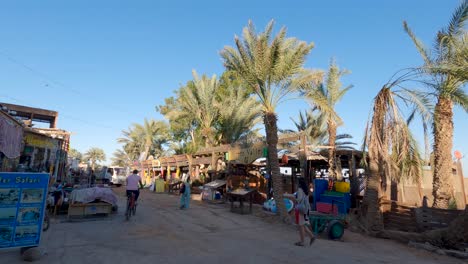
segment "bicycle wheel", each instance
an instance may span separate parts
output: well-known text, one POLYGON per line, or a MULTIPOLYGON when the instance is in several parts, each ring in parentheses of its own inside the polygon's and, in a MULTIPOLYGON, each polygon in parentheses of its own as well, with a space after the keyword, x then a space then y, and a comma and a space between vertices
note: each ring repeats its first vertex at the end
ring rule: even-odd
POLYGON ((134 203, 133 210, 132 209, 133 213, 133 216, 135 216, 136 212, 137 205, 135 201, 134 203))
POLYGON ((130 199, 128 199, 127 204, 126 213, 125 211, 126 220, 128 221, 130 219, 131 213, 130 203, 130 199))

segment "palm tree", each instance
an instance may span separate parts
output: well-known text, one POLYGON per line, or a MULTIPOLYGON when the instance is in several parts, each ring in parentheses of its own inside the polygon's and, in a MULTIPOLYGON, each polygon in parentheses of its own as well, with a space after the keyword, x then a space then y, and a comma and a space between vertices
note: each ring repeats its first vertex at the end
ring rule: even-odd
POLYGON ((286 38, 286 30, 284 27, 278 32, 276 36, 272 37, 272 32, 274 23, 273 19, 266 27, 264 32, 257 34, 251 21, 249 21, 248 26, 243 29, 243 41, 235 35, 235 43, 236 47, 226 46, 221 52, 221 56, 228 71, 232 71, 238 75, 258 97, 261 102, 266 135, 266 140, 268 148, 268 159, 271 171, 273 181, 274 197, 278 205, 280 215, 284 220, 288 215, 282 198, 283 188, 282 177, 280 173, 277 151, 278 136, 277 119, 275 111, 278 104, 286 95, 292 91, 291 81, 303 70, 303 66, 306 58, 314 44, 308 44, 295 38, 286 38))
POLYGON ((229 86, 225 94, 224 94, 218 98, 219 112, 219 117, 217 121, 217 131, 220 144, 231 144, 249 136, 251 133, 255 133, 253 127, 261 121, 261 106, 255 98, 251 96, 249 96, 246 90, 243 86, 236 86, 238 87, 229 86))
MULTIPOLYGON (((384 86, 379 92, 375 98, 373 108, 372 117, 368 123, 366 130, 364 149, 368 149, 368 171, 365 195, 363 202, 363 206, 364 224, 370 233, 378 232, 383 229, 383 222, 380 207, 380 200, 382 195, 381 184, 381 180, 390 177, 397 181, 402 177, 418 179, 422 172, 421 170, 422 162, 416 143, 400 110, 397 100, 401 100, 405 103, 417 104, 419 113, 424 113, 425 102, 416 98, 405 96, 411 92, 407 90, 395 91, 391 90, 399 83, 391 83, 384 86)), ((366 157, 362 160, 366 162, 366 157)))
POLYGON ((431 79, 426 83, 430 90, 430 94, 436 98, 436 102, 433 121, 434 149, 433 190, 434 202, 432 207, 439 208, 448 208, 453 189, 452 180, 452 158, 451 153, 453 145, 453 106, 458 105, 468 112, 468 94, 463 90, 468 76, 468 40, 467 31, 463 28, 468 17, 468 1, 464 0, 453 14, 448 26, 437 33, 432 53, 423 46, 409 27, 406 22, 403 23, 404 29, 411 38, 424 61, 423 71, 428 74, 431 79))
POLYGON ((330 148, 328 151, 329 175, 333 178, 341 177, 341 173, 336 173, 336 150, 335 145, 337 129, 343 122, 335 110, 335 106, 351 88, 353 86, 348 86, 343 89, 340 80, 340 78, 349 72, 340 69, 333 60, 330 64, 325 83, 325 87, 322 82, 317 88, 314 83, 306 83, 301 87, 302 92, 311 103, 318 108, 326 121, 328 134, 328 140, 330 148))
POLYGON ((80 161, 83 160, 83 154, 77 150, 73 148, 70 148, 69 152, 68 153, 68 157, 75 159, 80 161))
POLYGON ((297 121, 291 118, 291 119, 296 127, 297 131, 304 131, 307 137, 307 141, 314 146, 318 146, 324 144, 327 137, 327 132, 325 124, 326 124, 325 119, 325 115, 320 113, 317 107, 313 107, 312 109, 303 112, 299 112, 299 116, 297 121))
POLYGON ((190 131, 191 139, 194 147, 198 146, 197 139, 198 131, 204 140, 205 147, 216 145, 215 138, 215 132, 213 129, 215 123, 219 115, 219 110, 218 103, 216 99, 216 94, 219 84, 219 83, 215 74, 210 78, 204 75, 200 78, 197 73, 193 70, 193 80, 189 82, 186 86, 181 87, 177 92, 177 97, 174 104, 159 107, 164 115, 171 121, 174 120, 186 120, 185 122, 186 129, 190 131))
POLYGON ((135 133, 134 134, 133 128, 130 128, 126 130, 122 130, 122 133, 123 137, 117 139, 117 143, 123 144, 123 148, 124 150, 132 161, 137 160, 140 155, 141 149, 143 149, 141 138, 138 137, 140 136, 135 133))
POLYGON ((126 167, 130 165, 131 165, 132 161, 127 153, 122 149, 118 149, 113 153, 113 157, 111 158, 113 166, 126 167))
POLYGON ((164 152, 163 146, 168 142, 168 128, 166 123, 162 121, 150 120, 145 119, 143 124, 134 123, 128 130, 122 130, 123 137, 116 139, 119 143, 123 144, 123 149, 131 160, 135 160, 141 158, 146 159, 151 154, 158 156, 164 152))
MULTIPOLYGON (((299 132, 304 131, 307 137, 307 142, 313 146, 329 145, 328 140, 328 133, 325 120, 325 115, 319 113, 315 113, 319 108, 313 107, 312 109, 304 112, 299 112, 299 116, 297 121, 292 118, 291 119, 296 127, 298 133, 299 132)), ((357 144, 350 141, 341 141, 347 139, 353 139, 352 135, 348 134, 337 134, 335 138, 335 149, 339 150, 342 149, 354 149, 353 146, 357 144)), ((296 131, 291 130, 287 130, 284 132, 293 133, 296 131)), ((323 151, 328 157, 328 150, 323 151)))
POLYGON ((106 156, 103 150, 99 148, 93 147, 94 148, 90 148, 84 155, 84 159, 89 162, 90 162, 91 166, 91 168, 94 172, 96 162, 100 162, 106 160, 106 156))
POLYGON ((144 160, 148 157, 152 150, 153 154, 158 154, 162 153, 162 146, 166 143, 168 130, 166 123, 163 121, 149 120, 145 119, 143 125, 135 123, 133 133, 139 137, 142 141, 143 148, 143 155, 142 159, 144 160), (158 153, 154 153, 157 149, 158 153))

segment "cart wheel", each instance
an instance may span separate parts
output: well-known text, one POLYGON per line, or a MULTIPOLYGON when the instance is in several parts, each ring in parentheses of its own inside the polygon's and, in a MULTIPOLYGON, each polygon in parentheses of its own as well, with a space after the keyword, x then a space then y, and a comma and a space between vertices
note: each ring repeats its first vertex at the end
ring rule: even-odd
POLYGON ((311 228, 313 233, 317 233, 315 234, 321 233, 325 230, 326 224, 327 221, 324 219, 314 219, 311 223, 311 228), (315 230, 315 225, 317 222, 317 230, 315 230))
POLYGON ((343 236, 344 232, 344 226, 342 222, 337 220, 332 220, 328 225, 327 231, 330 239, 335 240, 339 239, 343 236))

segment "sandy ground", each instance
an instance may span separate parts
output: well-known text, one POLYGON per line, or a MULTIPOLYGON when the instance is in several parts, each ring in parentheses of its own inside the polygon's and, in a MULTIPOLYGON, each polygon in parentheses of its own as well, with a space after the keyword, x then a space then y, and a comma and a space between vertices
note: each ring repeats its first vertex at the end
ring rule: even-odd
MULTIPOLYGON (((310 247, 299 247, 292 245, 299 239, 294 227, 275 223, 268 223, 269 217, 262 218, 257 215, 241 215, 230 213, 227 205, 214 205, 193 201, 190 210, 178 210, 178 196, 146 192, 142 193, 136 217, 124 222, 123 210, 105 219, 70 222, 53 220, 51 227, 44 235, 41 248, 48 253, 38 263, 116 263, 231 263, 426 263, 465 263, 460 260, 436 255, 423 251, 409 248, 391 241, 369 238, 346 231, 343 241, 331 241, 321 237, 310 247)), ((0 263, 22 263, 18 250, 0 251, 0 263)), ((119 194, 119 208, 124 208, 125 199, 122 190, 116 190, 119 194)))

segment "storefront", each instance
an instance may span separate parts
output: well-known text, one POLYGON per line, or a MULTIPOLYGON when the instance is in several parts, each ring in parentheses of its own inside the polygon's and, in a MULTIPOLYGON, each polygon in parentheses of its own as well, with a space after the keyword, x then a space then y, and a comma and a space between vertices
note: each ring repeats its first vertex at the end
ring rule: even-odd
POLYGON ((53 173, 56 161, 60 154, 59 151, 59 140, 41 134, 32 130, 33 129, 29 129, 25 131, 24 140, 24 148, 20 158, 20 165, 21 169, 28 171, 37 172, 46 172, 53 173))

